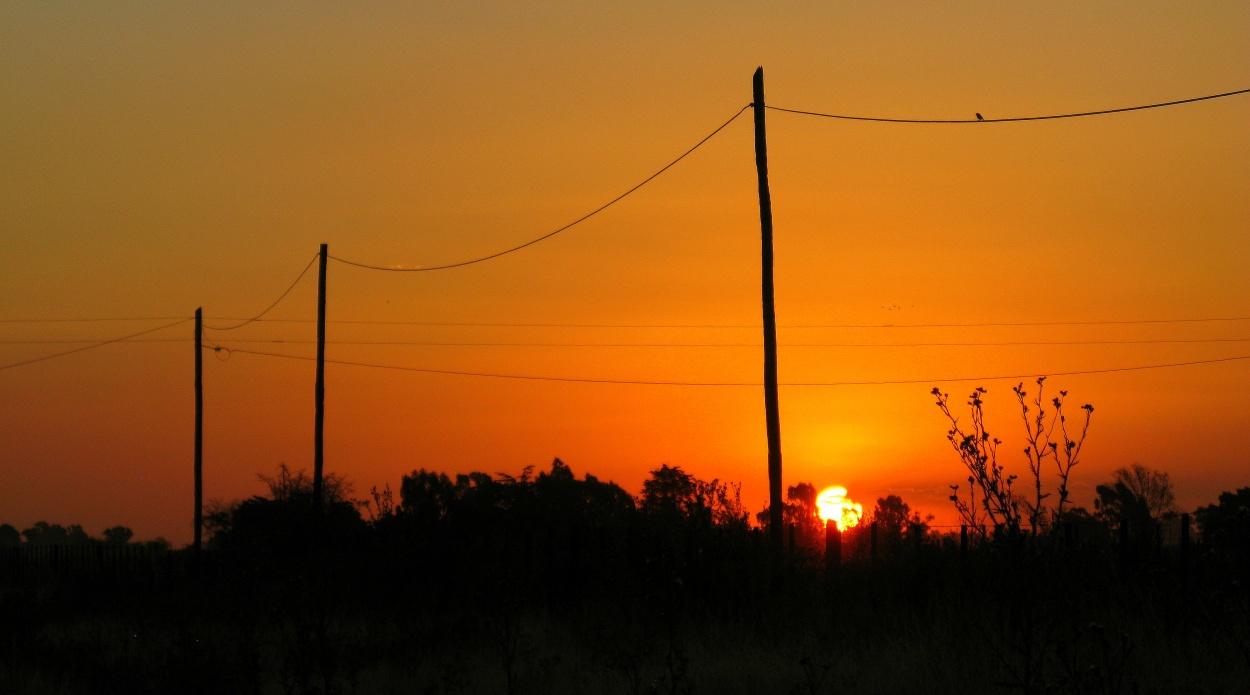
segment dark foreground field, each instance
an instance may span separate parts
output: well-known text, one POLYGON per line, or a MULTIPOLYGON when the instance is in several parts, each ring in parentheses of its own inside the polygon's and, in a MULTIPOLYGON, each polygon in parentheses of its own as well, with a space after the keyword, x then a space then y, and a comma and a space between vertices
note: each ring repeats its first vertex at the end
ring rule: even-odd
POLYGON ((156 554, 130 563, 18 559, 8 555, 0 585, 0 691, 7 693, 1068 693, 1244 693, 1250 678, 1250 613, 1243 564, 1196 550, 1184 564, 1175 553, 1143 551, 1125 560, 1104 544, 1069 545, 1043 538, 985 543, 963 555, 956 540, 930 536, 921 544, 904 543, 873 561, 847 547, 848 561, 829 572, 816 552, 795 549, 774 593, 760 531, 645 527, 589 532, 513 530, 386 541, 338 542, 207 552, 198 572, 189 553, 156 554))

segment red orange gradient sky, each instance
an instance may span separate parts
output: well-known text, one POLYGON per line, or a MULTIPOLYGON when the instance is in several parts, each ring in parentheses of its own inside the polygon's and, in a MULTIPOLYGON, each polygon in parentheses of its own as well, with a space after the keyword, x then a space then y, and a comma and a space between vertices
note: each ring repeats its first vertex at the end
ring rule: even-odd
MULTIPOLYGON (((1000 117, 1092 110, 1196 96, 1250 87, 1250 8, 1240 2, 1007 3, 427 3, 409 5, 10 3, 0 7, 0 319, 91 318, 254 314, 278 296, 325 241, 334 255, 370 263, 424 265, 454 262, 514 245, 563 225, 638 183, 749 102, 751 72, 764 64, 770 105, 853 114, 937 118, 1000 117)), ((781 409, 786 483, 843 484, 865 506, 891 492, 949 524, 948 485, 963 478, 927 379, 1114 368, 1250 354, 1250 322, 1012 327, 811 329, 786 325, 1100 321, 1250 316, 1250 97, 1126 114, 1035 123, 958 126, 866 124, 769 113, 781 381, 922 380, 910 385, 782 388, 781 409), (1243 342, 898 347, 902 343, 1002 343, 1195 339, 1243 342)), ((407 275, 329 266, 329 320, 493 323, 754 325, 759 322, 759 228, 749 113, 669 172, 593 220, 516 254, 458 270, 407 275)), ((556 458, 637 492, 648 471, 669 462, 702 477, 738 481, 753 512, 767 500, 762 394, 755 388, 568 384, 415 374, 330 365, 327 369, 326 462, 365 492, 416 468, 515 472, 556 458)), ((0 522, 132 526, 138 536, 190 540, 192 425, 191 326, 151 335, 176 341, 119 344, 0 372, 0 522)), ((1170 472, 1186 509, 1250 482, 1250 362, 1054 378, 1047 384, 1097 408, 1073 494, 1084 506, 1114 468, 1136 462, 1170 472)), ((329 341, 514 343, 494 346, 328 345, 329 358, 441 369, 614 379, 752 382, 762 371, 758 329, 434 327, 330 323, 329 341), (538 347, 531 343, 747 344, 743 347, 538 347)), ((311 466, 313 366, 306 362, 225 353, 205 359, 205 487, 210 500, 259 494, 258 472, 311 466)), ((112 338, 160 323, 0 323, 0 365, 75 346, 19 341, 112 338)), ((1011 380, 942 384, 956 398, 982 384, 1005 464, 1025 471, 1011 380)), ((242 343, 238 340, 312 340, 311 323, 261 323, 210 338, 221 344, 312 356, 311 344, 242 343)), ((270 316, 313 319, 316 283, 307 276, 270 316)))

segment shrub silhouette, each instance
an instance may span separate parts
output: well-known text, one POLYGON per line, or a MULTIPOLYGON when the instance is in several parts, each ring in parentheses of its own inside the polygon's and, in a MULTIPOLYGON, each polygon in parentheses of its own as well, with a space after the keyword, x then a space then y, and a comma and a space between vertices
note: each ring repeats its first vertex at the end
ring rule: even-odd
POLYGON ((1195 513, 1203 541, 1209 547, 1217 553, 1240 557, 1244 560, 1250 560, 1250 487, 1244 487, 1232 492, 1223 492, 1218 499, 1218 503, 1199 508, 1195 513))
POLYGON ((1174 490, 1168 473, 1156 471, 1135 463, 1130 467, 1116 469, 1113 473, 1113 482, 1096 486, 1095 507, 1102 518, 1109 523, 1116 524, 1122 519, 1127 519, 1134 525, 1140 524, 1144 528, 1154 522, 1161 521, 1176 514, 1174 490))
POLYGON ((257 566, 268 566, 289 562, 314 547, 341 549, 360 544, 367 527, 358 510, 358 505, 348 499, 352 487, 341 476, 331 473, 324 476, 323 487, 325 502, 323 513, 318 515, 313 503, 312 480, 304 471, 292 471, 283 463, 275 476, 258 476, 270 489, 270 497, 257 496, 212 511, 210 515, 211 538, 210 546, 257 566))
POLYGON ((22 531, 22 535, 28 544, 35 545, 83 545, 90 544, 93 539, 84 531, 80 525, 75 524, 65 528, 59 524, 50 524, 44 521, 38 521, 32 527, 22 531))

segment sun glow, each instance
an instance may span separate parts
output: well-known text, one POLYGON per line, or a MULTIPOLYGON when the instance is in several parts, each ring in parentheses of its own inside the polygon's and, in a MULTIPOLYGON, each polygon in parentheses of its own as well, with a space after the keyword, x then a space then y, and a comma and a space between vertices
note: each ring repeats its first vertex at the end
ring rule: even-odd
POLYGON ((822 491, 817 498, 816 503, 821 521, 833 520, 841 532, 856 525, 860 522, 863 511, 862 505, 847 499, 847 488, 840 486, 832 486, 822 491))

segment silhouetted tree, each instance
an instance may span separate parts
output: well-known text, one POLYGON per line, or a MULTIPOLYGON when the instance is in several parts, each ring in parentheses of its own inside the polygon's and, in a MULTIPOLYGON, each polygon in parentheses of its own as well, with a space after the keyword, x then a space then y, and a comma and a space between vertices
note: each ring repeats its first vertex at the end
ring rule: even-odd
POLYGON ((896 495, 889 495, 883 498, 878 498, 868 522, 875 522, 878 526, 878 533, 887 536, 900 536, 913 525, 926 525, 917 512, 913 512, 909 505, 896 495))
POLYGON ((883 498, 878 498, 872 511, 865 517, 857 528, 855 533, 861 538, 874 522, 877 526, 878 541, 880 549, 888 551, 900 547, 913 526, 920 526, 922 530, 927 529, 928 522, 934 518, 931 514, 923 518, 897 495, 889 495, 883 498))
POLYGON ((72 525, 67 528, 57 524, 51 524, 41 521, 35 523, 33 527, 22 531, 22 535, 28 544, 37 545, 80 545, 92 543, 91 537, 84 531, 80 525, 72 525))
POLYGON ((632 496, 618 485, 611 481, 603 482, 591 474, 586 473, 582 487, 582 495, 590 515, 602 522, 622 522, 635 511, 636 505, 632 496))
POLYGON ((158 537, 154 539, 142 542, 141 545, 149 550, 160 551, 168 551, 172 549, 172 544, 166 539, 162 537, 158 537))
MULTIPOLYGON (((793 526, 795 530, 795 541, 797 546, 814 550, 823 548, 824 539, 823 526, 816 503, 818 492, 812 483, 802 482, 787 488, 786 502, 783 511, 783 520, 787 527, 793 526)), ((756 514, 757 524, 766 528, 771 516, 767 504, 762 511, 756 514)))
POLYGON ((678 466, 671 467, 666 464, 652 471, 650 477, 644 482, 642 494, 638 507, 643 513, 656 518, 683 518, 700 520, 708 524, 746 526, 749 515, 741 504, 740 485, 721 482, 717 479, 703 481, 685 472, 678 466))
MULTIPOLYGON (((285 463, 281 463, 275 475, 269 476, 258 474, 258 478, 269 488, 272 501, 285 502, 311 503, 313 486, 312 478, 303 470, 293 472, 285 463)), ((349 502, 353 486, 341 475, 327 472, 323 477, 323 491, 324 499, 328 504, 349 502)))
POLYGON ((698 498, 708 507, 712 521, 716 525, 745 530, 749 524, 749 513, 741 503, 741 483, 722 483, 717 479, 707 482, 696 479, 696 484, 699 489, 698 498))
POLYGON ((1095 505, 1098 515, 1108 523, 1117 523, 1122 519, 1128 519, 1133 525, 1142 524, 1142 528, 1155 521, 1160 521, 1176 513, 1174 492, 1168 473, 1152 470, 1136 462, 1131 467, 1115 469, 1111 483, 1097 486, 1095 505))
POLYGON ((433 525, 445 517, 455 498, 455 488, 451 481, 445 474, 420 469, 402 477, 400 489, 400 504, 396 512, 408 521, 423 525, 433 525))
POLYGON ((233 516, 242 500, 228 501, 215 499, 209 501, 204 505, 203 514, 204 544, 210 548, 216 548, 218 544, 217 539, 229 531, 233 516))
POLYGON ((11 547, 19 545, 21 541, 21 536, 17 529, 11 525, 3 523, 0 527, 0 547, 11 547))
POLYGON ((421 469, 403 477, 400 490, 401 501, 396 510, 396 521, 413 529, 430 531, 436 528, 454 528, 462 532, 492 532, 501 528, 522 528, 537 525, 566 527, 589 524, 598 525, 620 523, 634 510, 634 498, 612 482, 603 482, 591 475, 579 481, 567 464, 556 457, 549 471, 533 475, 534 466, 526 467, 519 477, 501 473, 494 476, 480 472, 458 474, 453 482, 447 475, 421 469))
POLYGON ((106 529, 103 533, 103 538, 106 543, 116 545, 124 545, 128 543, 133 536, 133 531, 125 526, 117 526, 106 529))
POLYGON ((328 547, 347 548, 357 543, 367 527, 360 515, 357 504, 347 498, 352 487, 341 475, 326 473, 323 478, 324 507, 321 516, 317 515, 313 500, 311 476, 303 471, 292 471, 283 463, 274 476, 257 475, 269 489, 271 497, 256 496, 230 505, 210 505, 209 524, 212 532, 211 546, 233 553, 241 554, 260 564, 279 564, 316 544, 328 547))
POLYGON ((651 471, 650 477, 644 482, 639 510, 650 515, 688 516, 694 512, 698 505, 696 479, 682 470, 679 466, 670 467, 665 463, 659 468, 651 471))
POLYGON ((1196 520, 1199 525, 1203 542, 1218 552, 1250 553, 1250 487, 1244 487, 1232 492, 1223 492, 1218 499, 1218 503, 1199 508, 1195 513, 1196 520))

